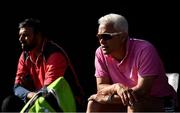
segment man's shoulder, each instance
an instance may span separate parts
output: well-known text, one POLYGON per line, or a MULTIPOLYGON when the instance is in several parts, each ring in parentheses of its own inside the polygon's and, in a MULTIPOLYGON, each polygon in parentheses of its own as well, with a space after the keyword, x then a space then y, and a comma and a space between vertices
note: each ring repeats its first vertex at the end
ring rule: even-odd
POLYGON ((44 48, 44 51, 49 50, 59 50, 60 49, 58 44, 52 41, 47 41, 44 48))
POLYGON ((52 54, 56 52, 60 52, 62 55, 63 53, 62 47, 61 47, 56 43, 52 41, 48 41, 45 46, 43 51, 43 55, 44 55, 46 59, 52 54))
POLYGON ((95 53, 98 54, 102 54, 103 53, 100 45, 98 48, 97 46, 95 53))
POLYGON ((130 38, 130 43, 134 44, 133 45, 145 47, 153 46, 153 44, 149 41, 144 39, 136 38, 130 38))

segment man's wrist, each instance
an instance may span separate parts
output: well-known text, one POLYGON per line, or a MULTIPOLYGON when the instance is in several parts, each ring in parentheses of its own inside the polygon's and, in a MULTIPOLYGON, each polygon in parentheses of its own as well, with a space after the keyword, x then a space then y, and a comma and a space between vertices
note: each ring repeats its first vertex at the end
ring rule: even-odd
POLYGON ((113 102, 113 98, 115 94, 114 92, 113 94, 109 95, 107 101, 107 103, 112 103, 113 102))
POLYGON ((119 83, 117 83, 113 84, 113 86, 112 91, 113 89, 112 94, 117 93, 117 90, 119 86, 119 83))

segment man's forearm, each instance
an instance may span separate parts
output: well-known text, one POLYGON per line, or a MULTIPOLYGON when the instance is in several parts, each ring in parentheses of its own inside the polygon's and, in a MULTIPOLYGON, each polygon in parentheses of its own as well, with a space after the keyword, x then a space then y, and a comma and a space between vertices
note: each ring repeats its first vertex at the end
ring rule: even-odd
POLYGON ((27 97, 27 95, 30 91, 19 85, 14 85, 14 91, 15 95, 19 97, 24 101, 26 101, 27 97))
POLYGON ((153 77, 150 76, 149 77, 139 78, 139 83, 134 87, 130 89, 132 89, 134 94, 135 94, 137 98, 141 98, 150 94, 150 91, 152 87, 153 81, 155 80, 155 76, 151 76, 153 77))
POLYGON ((101 84, 97 85, 97 90, 99 91, 105 88, 110 88, 112 86, 109 84, 101 84))

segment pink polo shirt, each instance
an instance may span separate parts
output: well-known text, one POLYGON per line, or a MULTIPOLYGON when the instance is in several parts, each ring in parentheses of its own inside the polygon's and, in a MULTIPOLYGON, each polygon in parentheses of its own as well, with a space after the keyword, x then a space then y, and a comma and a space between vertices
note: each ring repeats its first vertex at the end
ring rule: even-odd
POLYGON ((135 39, 131 38, 127 41, 127 50, 126 55, 123 60, 120 63, 109 55, 104 55, 102 50, 100 46, 96 51, 95 58, 95 76, 98 77, 103 77, 105 76, 111 78, 112 82, 115 83, 120 83, 131 88, 137 85, 138 81, 138 76, 144 77, 147 76, 157 76, 157 78, 154 83, 152 87, 150 95, 158 97, 173 95, 174 95, 175 91, 174 90, 168 83, 168 78, 166 77, 164 68, 161 60, 156 50, 152 44, 147 41, 139 39, 135 39))

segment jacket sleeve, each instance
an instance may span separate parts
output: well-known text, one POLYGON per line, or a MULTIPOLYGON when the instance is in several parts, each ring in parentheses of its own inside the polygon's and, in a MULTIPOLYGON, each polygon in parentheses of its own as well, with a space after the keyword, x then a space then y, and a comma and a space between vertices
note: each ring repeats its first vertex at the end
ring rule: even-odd
POLYGON ((15 80, 14 86, 13 91, 14 89, 14 94, 19 97, 25 102, 26 100, 27 95, 30 91, 25 88, 23 84, 24 84, 24 80, 26 79, 23 79, 29 77, 27 76, 25 78, 26 73, 27 74, 27 70, 25 66, 24 54, 23 51, 19 59, 17 69, 15 80))
POLYGON ((14 87, 14 94, 19 97, 25 102, 27 101, 27 95, 30 91, 19 85, 15 84, 14 87))

